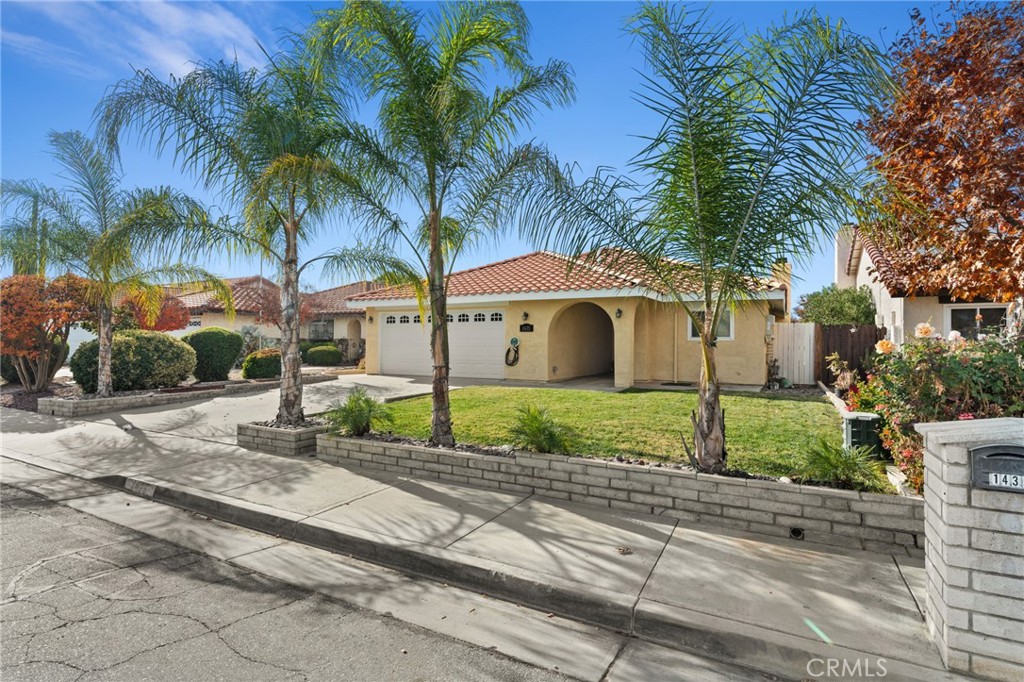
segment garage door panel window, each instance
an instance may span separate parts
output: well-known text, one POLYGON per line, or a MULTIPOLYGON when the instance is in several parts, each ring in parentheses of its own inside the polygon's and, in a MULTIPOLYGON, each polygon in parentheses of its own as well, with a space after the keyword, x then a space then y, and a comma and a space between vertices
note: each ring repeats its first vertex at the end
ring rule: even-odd
POLYGON ((462 323, 469 322, 470 318, 468 314, 464 313, 458 315, 458 322, 462 323))
POLYGON ((396 322, 396 317, 394 316, 388 316, 385 321, 386 324, 395 324, 396 322))
POLYGON ((476 313, 474 316, 474 322, 484 322, 487 320, 487 316, 483 313, 476 313))
POLYGON ((501 322, 503 321, 503 317, 502 313, 498 312, 496 312, 491 314, 490 318, 491 322, 501 322))
POLYGON ((409 316, 407 315, 403 315, 399 317, 399 324, 409 324, 410 320, 409 316))

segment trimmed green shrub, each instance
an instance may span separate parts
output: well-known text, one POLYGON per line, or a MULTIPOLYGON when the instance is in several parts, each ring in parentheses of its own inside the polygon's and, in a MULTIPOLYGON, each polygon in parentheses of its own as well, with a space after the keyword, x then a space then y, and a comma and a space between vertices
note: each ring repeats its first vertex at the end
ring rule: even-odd
POLYGON ((227 380, 229 372, 234 365, 242 350, 244 340, 242 334, 219 327, 207 327, 182 336, 183 341, 194 349, 196 357, 195 377, 202 382, 227 380))
POLYGON ((849 448, 823 440, 798 456, 796 464, 791 476, 802 483, 821 484, 846 489, 869 492, 892 492, 892 487, 887 478, 884 464, 873 456, 872 449, 868 446, 849 448))
MULTIPOLYGON (((115 391, 139 390, 177 386, 186 380, 193 372, 196 362, 196 354, 189 345, 178 339, 161 332, 138 330, 128 330, 114 334, 111 358, 112 382, 115 391)), ((81 344, 71 358, 70 367, 75 380, 85 393, 96 393, 98 386, 98 364, 99 344, 98 339, 81 344)))
MULTIPOLYGON (((14 384, 21 384, 13 359, 10 356, 4 355, 0 357, 0 376, 4 381, 14 384)), ((50 363, 51 374, 55 374, 67 359, 67 347, 63 345, 59 339, 54 339, 51 351, 52 356, 50 363)))
POLYGON ((578 435, 574 430, 551 417, 546 408, 533 405, 525 405, 518 408, 515 422, 509 431, 513 444, 519 447, 543 453, 568 454, 578 440, 578 435))
POLYGON ((305 361, 314 366, 335 366, 341 364, 342 360, 342 355, 340 350, 332 344, 316 346, 308 350, 305 361))
POLYGON ((332 402, 324 416, 328 423, 330 432, 336 435, 355 436, 362 436, 367 434, 374 425, 392 425, 394 420, 389 408, 381 402, 369 396, 363 387, 355 387, 344 402, 336 401, 332 402))
POLYGON ((274 378, 281 376, 281 353, 279 349, 269 348, 250 353, 242 363, 242 376, 246 379, 274 378))
POLYGON ((309 350, 321 344, 319 342, 307 341, 303 341, 299 343, 300 356, 304 364, 308 362, 307 354, 309 350))

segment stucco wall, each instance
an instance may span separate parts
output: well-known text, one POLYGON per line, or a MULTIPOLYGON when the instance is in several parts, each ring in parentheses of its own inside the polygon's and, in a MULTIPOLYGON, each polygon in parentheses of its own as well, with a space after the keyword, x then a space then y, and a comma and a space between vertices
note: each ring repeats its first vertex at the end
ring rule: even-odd
MULTIPOLYGON (((281 334, 280 329, 275 325, 264 324, 259 326, 256 315, 237 314, 233 320, 229 320, 226 315, 222 313, 209 312, 201 314, 201 328, 214 327, 219 327, 240 332, 244 326, 257 326, 263 335, 269 338, 280 338, 281 334)), ((189 327, 179 333, 183 335, 197 329, 196 327, 189 327)))
MULTIPOLYGON (((505 369, 505 379, 524 381, 554 381, 608 371, 607 357, 614 357, 615 386, 630 387, 637 381, 698 381, 700 371, 699 341, 686 339, 686 318, 674 305, 658 303, 637 297, 616 299, 564 299, 509 302, 505 314, 505 338, 519 338, 519 363, 505 369), (614 337, 613 349, 608 348, 608 327, 579 303, 591 303, 604 311, 614 337), (523 324, 533 325, 533 332, 520 331, 523 324), (552 323, 557 330, 552 336, 552 323)), ((769 311, 767 302, 760 301, 743 305, 734 310, 735 322, 734 340, 719 340, 717 358, 721 382, 737 384, 761 385, 767 380, 767 353, 766 328, 769 311)), ((375 319, 365 325, 367 373, 379 373, 379 322, 381 310, 369 307, 366 315, 375 319)))
MULTIPOLYGON (((697 382, 700 376, 701 356, 699 341, 687 339, 688 319, 677 305, 645 301, 638 310, 636 337, 637 354, 636 365, 636 380, 643 381, 697 382)), ((734 318, 733 340, 721 339, 717 345, 716 360, 720 379, 723 383, 761 385, 767 380, 767 320, 769 313, 767 302, 759 301, 741 305, 732 311, 734 318)))
MULTIPOLYGON (((346 316, 336 316, 333 318, 334 322, 332 339, 336 341, 343 339, 351 339, 349 332, 349 324, 354 320, 360 323, 359 338, 366 339, 366 321, 363 316, 355 317, 348 315, 346 316)), ((302 324, 300 327, 300 337, 303 339, 309 339, 309 324, 302 324)))

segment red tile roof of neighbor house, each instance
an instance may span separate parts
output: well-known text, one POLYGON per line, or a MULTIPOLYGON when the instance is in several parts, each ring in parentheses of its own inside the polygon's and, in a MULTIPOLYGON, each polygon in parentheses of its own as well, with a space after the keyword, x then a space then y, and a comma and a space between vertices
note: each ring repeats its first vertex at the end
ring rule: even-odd
POLYGON ((867 254, 871 261, 872 270, 876 280, 880 282, 892 296, 902 296, 907 294, 907 286, 905 281, 897 275, 891 264, 890 256, 883 248, 861 229, 855 227, 847 261, 847 275, 855 275, 851 271, 854 260, 854 251, 857 247, 859 242, 861 247, 867 254))
POLYGON ((365 314, 363 310, 349 307, 347 301, 353 295, 369 292, 383 288, 385 286, 377 282, 367 281, 360 281, 321 291, 303 295, 310 303, 315 313, 322 315, 360 315, 365 314))
MULTIPOLYGON (((636 255, 626 251, 607 249, 595 259, 572 259, 566 256, 546 251, 540 251, 478 267, 453 273, 448 279, 448 297, 465 296, 603 290, 641 289, 664 293, 666 287, 656 280, 636 255)), ((411 286, 392 286, 349 297, 354 302, 409 299, 415 296, 411 286)), ((783 288, 784 283, 773 280, 762 284, 759 288, 766 291, 783 288)), ((696 291, 690 280, 680 273, 678 283, 685 291, 696 291)))
MULTIPOLYGON (((363 315, 363 310, 349 308, 345 300, 354 294, 370 291, 384 286, 376 282, 361 281, 317 292, 299 294, 304 304, 308 303, 314 315, 363 315)), ((255 314, 261 312, 265 306, 264 301, 269 297, 276 299, 280 297, 280 287, 271 280, 258 276, 247 277, 228 278, 224 280, 232 290, 236 312, 244 314, 255 314)), ((211 290, 184 292, 182 287, 166 287, 170 294, 176 295, 192 314, 200 314, 206 312, 224 312, 224 305, 211 290)))

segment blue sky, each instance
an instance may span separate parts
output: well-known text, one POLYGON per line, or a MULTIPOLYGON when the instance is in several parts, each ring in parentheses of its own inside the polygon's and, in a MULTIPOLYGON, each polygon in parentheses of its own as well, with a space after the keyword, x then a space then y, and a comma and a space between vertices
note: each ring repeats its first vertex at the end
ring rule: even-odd
MULTIPOLYGON (((36 178, 47 183, 61 184, 45 146, 48 130, 89 129, 94 106, 109 85, 131 74, 131 67, 150 68, 157 74, 186 73, 191 61, 237 57, 244 66, 261 64, 257 41, 272 46, 290 30, 301 30, 316 10, 337 4, 306 2, 4 2, 0 5, 0 171, 5 179, 36 178)), ((641 146, 636 136, 653 132, 658 122, 632 98, 640 83, 640 54, 623 33, 624 20, 636 9, 632 2, 526 2, 525 6, 534 28, 532 48, 535 61, 557 58, 570 62, 575 71, 579 98, 571 108, 541 113, 529 135, 547 144, 564 161, 579 163, 588 172, 602 165, 622 170, 641 146)), ((886 47, 910 26, 908 12, 916 6, 931 14, 936 4, 893 2, 714 2, 711 9, 716 17, 736 22, 752 32, 813 5, 823 14, 845 19, 851 28, 886 47)), ((127 186, 174 185, 216 203, 175 170, 169 157, 157 158, 130 144, 123 157, 127 186)), ((510 234, 496 243, 485 245, 459 259, 458 268, 470 267, 533 250, 510 234)), ((832 281, 832 253, 826 247, 808 265, 797 268, 796 292, 812 291, 832 281)), ((218 274, 230 276, 257 273, 259 263, 217 258, 208 264, 218 274)), ((328 233, 306 248, 306 257, 337 246, 349 231, 340 224, 334 236, 328 233)), ((341 282, 319 282, 314 272, 304 283, 321 289, 341 282)))

